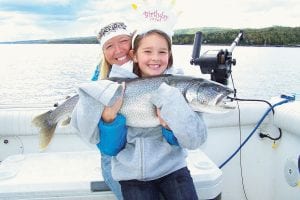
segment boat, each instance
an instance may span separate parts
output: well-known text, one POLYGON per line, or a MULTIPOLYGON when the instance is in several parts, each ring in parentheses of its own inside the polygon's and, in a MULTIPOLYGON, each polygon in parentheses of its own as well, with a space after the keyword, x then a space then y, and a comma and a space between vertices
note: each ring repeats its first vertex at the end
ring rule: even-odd
MULTIPOLYGON (((284 199, 295 200, 300 199, 300 103, 298 94, 282 95, 268 101, 262 100, 232 98, 237 104, 236 109, 226 113, 218 114, 202 113, 208 129, 208 139, 198 150, 188 151, 187 163, 192 176, 199 199, 204 200, 210 199, 219 200, 280 200, 284 199)), ((0 199, 15 200, 25 199, 30 200, 42 199, 47 200, 106 199, 116 199, 105 183, 101 174, 100 154, 96 146, 85 143, 70 125, 64 126, 60 123, 56 130, 55 136, 45 151, 39 152, 39 130, 31 124, 34 117, 55 107, 47 105, 0 105, 0 199)), ((208 51, 200 57, 201 33, 196 32, 193 53, 191 64, 199 65, 202 73, 211 73, 211 80, 225 84, 231 72, 231 64, 236 64, 232 56, 232 51, 244 34, 241 31, 228 50, 208 51)))
MULTIPOLYGON (((284 96, 272 98, 270 102, 274 107, 274 114, 267 103, 259 101, 238 101, 238 109, 222 114, 204 114, 204 119, 208 127, 208 138, 206 143, 197 150, 189 151, 187 159, 188 165, 192 175, 199 199, 221 199, 230 200, 251 199, 278 200, 286 199, 293 200, 298 200, 300 196, 300 131, 300 100, 295 96, 284 96)), ((30 123, 35 116, 50 109, 51 107, 33 105, 21 106, 6 105, 0 107, 0 199, 110 199, 114 199, 113 194, 105 184, 101 175, 100 160, 100 154, 96 147, 84 142, 70 125, 58 125, 55 136, 46 150, 40 153, 38 142, 39 138, 39 130, 30 123)))

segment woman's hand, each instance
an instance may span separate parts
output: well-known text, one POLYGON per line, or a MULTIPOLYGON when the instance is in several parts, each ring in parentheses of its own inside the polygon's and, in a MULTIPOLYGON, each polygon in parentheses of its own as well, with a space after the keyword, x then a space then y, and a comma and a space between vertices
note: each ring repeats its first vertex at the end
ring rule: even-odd
POLYGON ((160 109, 157 108, 156 110, 157 114, 157 116, 161 125, 165 128, 170 130, 170 129, 166 122, 161 118, 160 109))
POLYGON ((120 96, 112 106, 109 106, 105 107, 102 113, 102 117, 101 115, 103 121, 109 123, 113 121, 116 117, 122 105, 123 101, 124 94, 125 90, 125 82, 123 82, 122 85, 123 88, 121 96, 120 96))

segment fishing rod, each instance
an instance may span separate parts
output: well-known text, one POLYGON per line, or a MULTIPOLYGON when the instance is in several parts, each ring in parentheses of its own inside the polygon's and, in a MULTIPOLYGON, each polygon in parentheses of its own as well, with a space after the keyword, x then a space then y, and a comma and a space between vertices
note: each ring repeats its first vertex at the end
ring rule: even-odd
POLYGON ((205 74, 210 74, 211 76, 211 80, 218 82, 222 84, 227 85, 228 83, 228 78, 230 77, 231 71, 231 66, 236 64, 236 59, 232 59, 232 53, 234 49, 243 38, 244 32, 241 30, 238 35, 232 43, 228 51, 226 48, 225 50, 221 49, 222 50, 210 50, 206 51, 203 55, 200 56, 200 52, 202 40, 202 32, 199 32, 201 31, 195 33, 193 49, 192 58, 189 62, 193 65, 199 65, 202 73, 205 74))

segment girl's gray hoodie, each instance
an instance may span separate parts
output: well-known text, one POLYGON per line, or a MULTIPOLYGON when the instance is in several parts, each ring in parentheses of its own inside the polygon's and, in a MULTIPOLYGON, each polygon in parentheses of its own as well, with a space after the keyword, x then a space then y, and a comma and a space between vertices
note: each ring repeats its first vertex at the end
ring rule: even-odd
MULTIPOLYGON (((186 149, 195 149, 205 142, 207 135, 207 130, 201 113, 197 113, 191 110, 179 90, 166 84, 162 84, 153 94, 150 101, 161 110, 161 117, 165 120, 177 139, 179 146, 175 145, 170 145, 164 138, 162 134, 162 127, 160 126, 149 128, 144 128, 128 127, 127 136, 127 142, 124 148, 116 156, 112 157, 112 175, 115 180, 130 180, 135 179, 144 181, 157 179, 169 174, 187 165, 185 159, 187 155, 186 149)), ((99 81, 81 85, 78 90, 79 100, 72 114, 71 124, 77 129, 80 136, 86 141, 96 145, 100 141, 98 125, 104 106, 110 105, 116 97, 116 93, 120 90, 120 85, 116 83, 106 80, 99 81)), ((134 73, 122 71, 122 76, 131 77, 135 77, 134 73)))

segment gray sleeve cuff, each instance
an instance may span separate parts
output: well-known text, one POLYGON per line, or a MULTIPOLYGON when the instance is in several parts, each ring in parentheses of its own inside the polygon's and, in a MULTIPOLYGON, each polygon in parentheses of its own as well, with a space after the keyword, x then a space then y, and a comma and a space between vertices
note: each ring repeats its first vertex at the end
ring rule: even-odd
POLYGON ((202 115, 194 112, 188 104, 179 90, 164 83, 151 95, 151 101, 155 106, 161 110, 161 116, 166 122, 173 132, 179 143, 182 147, 190 149, 195 149, 199 147, 206 139, 206 126, 202 118, 202 115))

